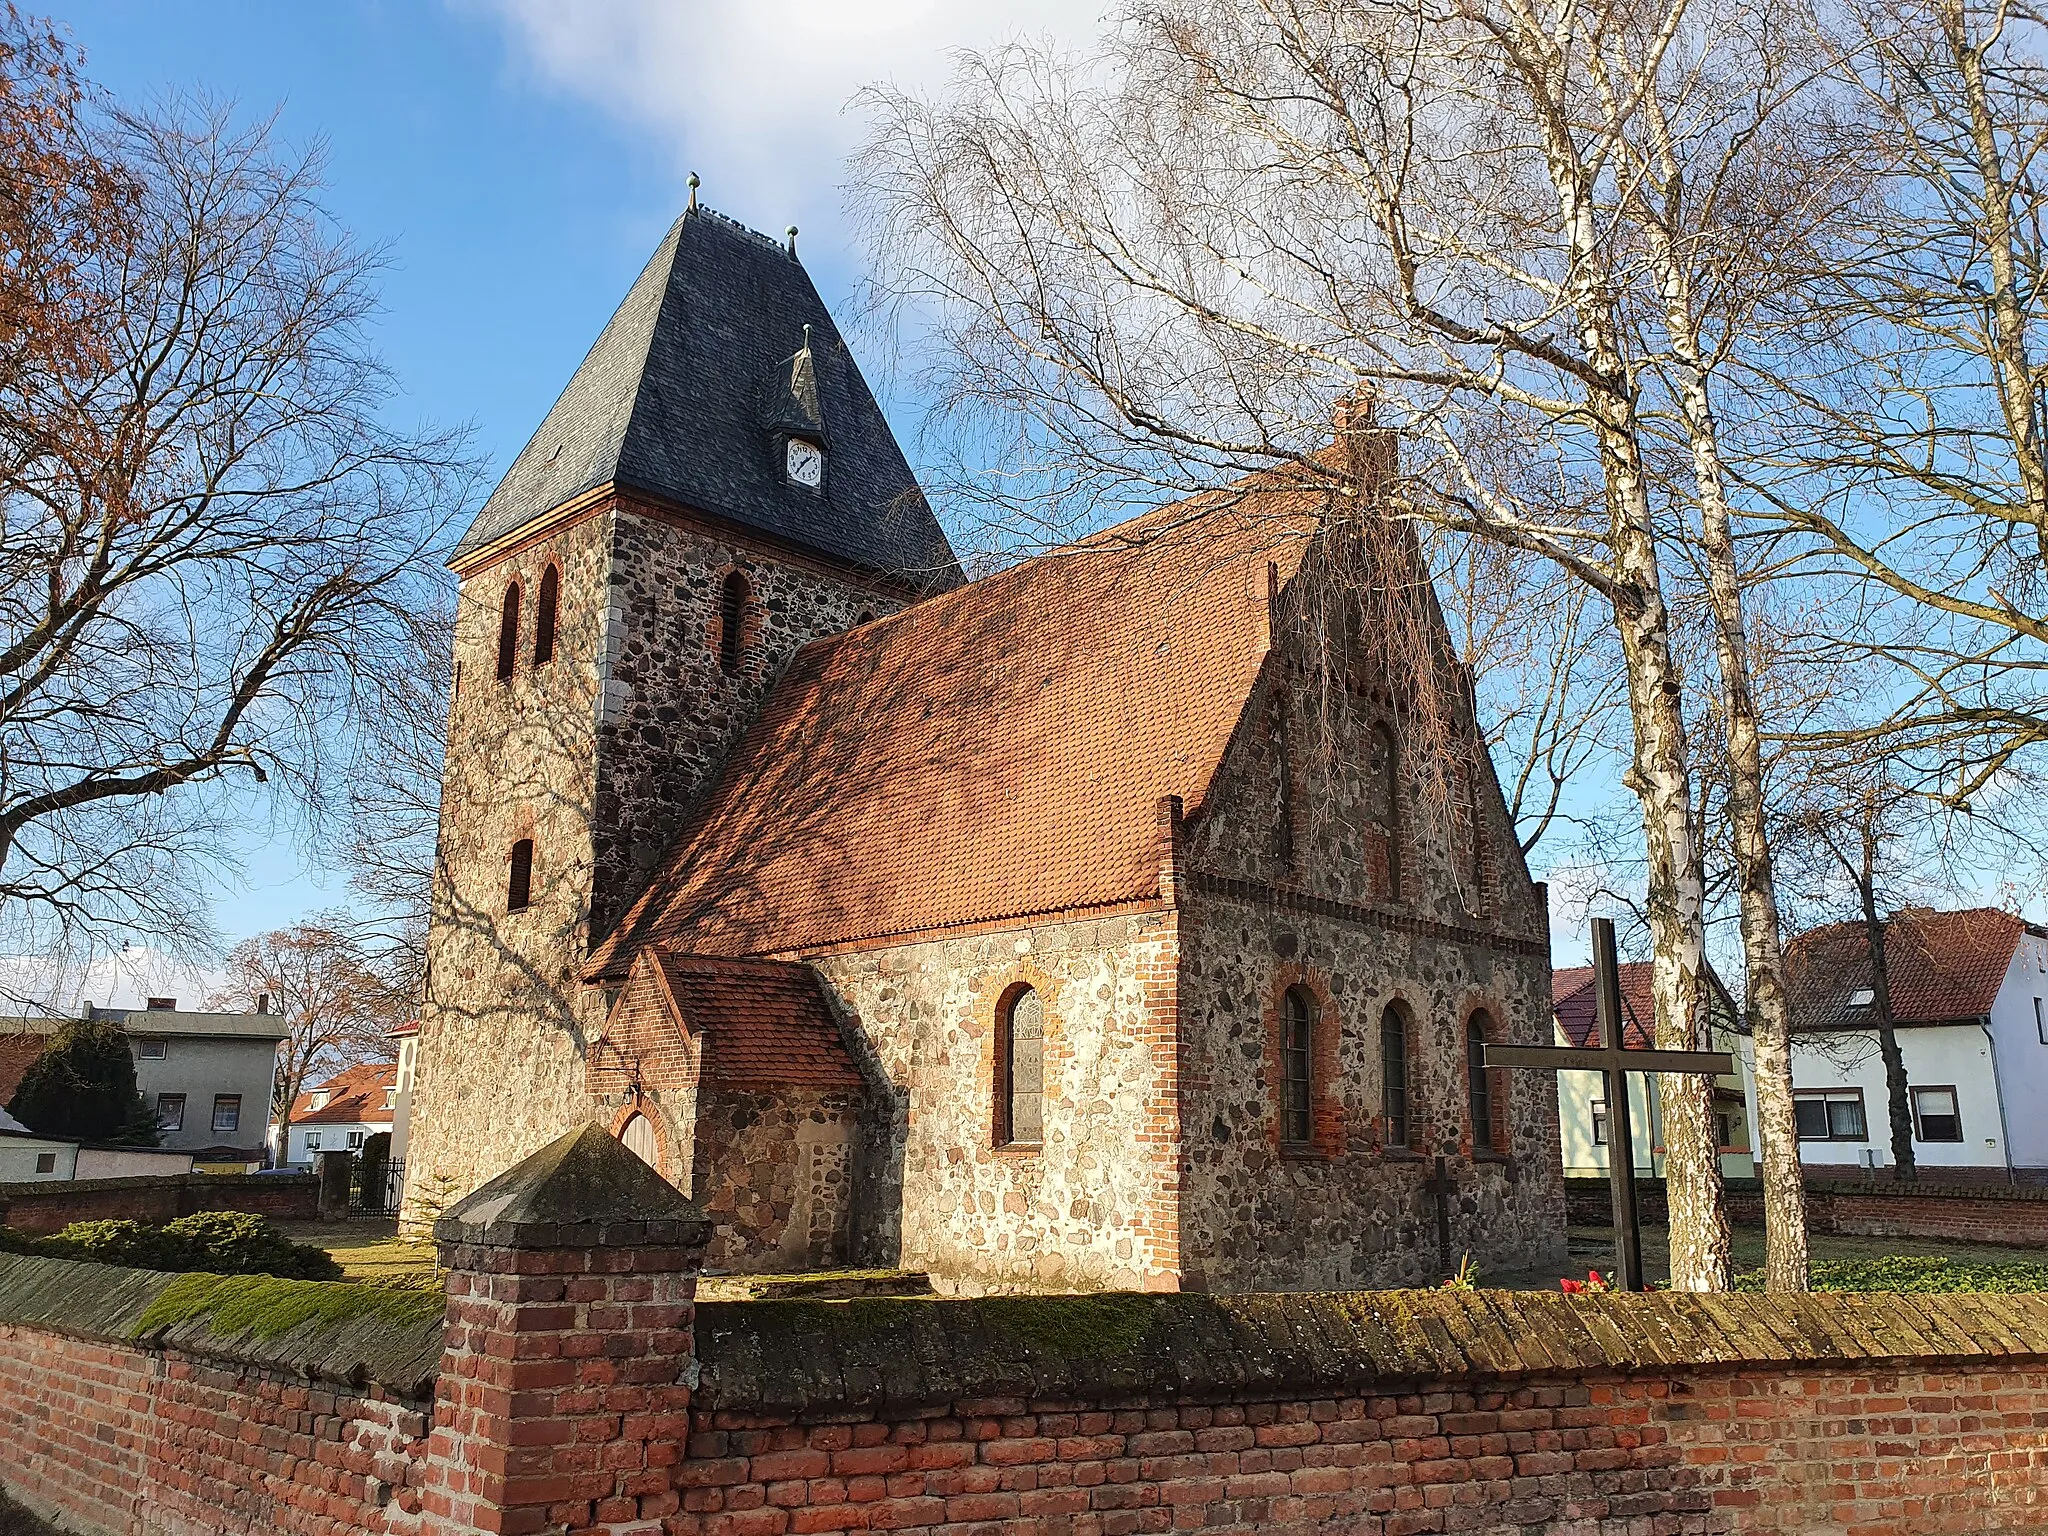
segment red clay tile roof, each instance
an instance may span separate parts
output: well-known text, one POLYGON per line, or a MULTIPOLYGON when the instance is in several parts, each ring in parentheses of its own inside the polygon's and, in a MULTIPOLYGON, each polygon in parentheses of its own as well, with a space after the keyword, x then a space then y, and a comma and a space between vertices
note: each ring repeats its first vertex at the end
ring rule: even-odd
POLYGON ((657 945, 648 951, 686 1029, 704 1040, 704 1080, 715 1087, 772 1088, 796 1086, 860 1093, 866 1084, 854 1064, 813 971, 806 965, 677 954, 657 945))
POLYGON ((638 947, 655 940, 694 954, 789 954, 830 944, 1156 897, 1161 879, 1160 799, 1173 794, 1197 814, 1267 652, 1268 562, 1290 580, 1317 523, 1322 493, 1253 482, 1148 515, 802 650, 648 891, 591 960, 590 976, 624 976, 638 947))
MULTIPOLYGON (((1569 1044, 1580 1048, 1598 1046, 1593 966, 1583 966, 1553 970, 1553 1012, 1569 1044)), ((1623 1036, 1625 1049, 1652 1049, 1655 1013, 1650 962, 1621 962, 1617 967, 1623 1010, 1623 1036)), ((1716 1027, 1726 1031, 1733 1023, 1733 1002, 1711 967, 1708 974, 1716 1027)))
POLYGON ((13 1098, 27 1069, 49 1045, 53 1037, 46 1033, 0 1033, 0 1107, 5 1107, 13 1098))
MULTIPOLYGON (((1894 1023, 1912 1025, 1975 1020, 1988 1016, 2009 969, 2020 938, 2030 927, 2020 917, 1994 908, 1946 912, 1914 908, 1895 913, 1886 923, 1885 954, 1894 1023)), ((1851 995, 1872 986, 1866 937, 1860 922, 1828 925, 1797 936, 1786 947, 1786 967, 1795 1028, 1813 1030, 1872 1027, 1869 1007, 1849 1005, 1851 995)))
POLYGON ((394 1039, 400 1039, 415 1036, 420 1032, 420 1021, 415 1018, 406 1021, 386 1032, 385 1038, 394 1039))
MULTIPOLYGON (((1558 1024, 1570 1045, 1583 1048, 1601 1044, 1597 1037, 1594 967, 1585 966, 1553 970, 1553 1009, 1558 1024)), ((1624 1048, 1651 1048, 1654 1006, 1651 988, 1651 965, 1646 962, 1628 962, 1617 965, 1623 1009, 1624 1048)))
POLYGON ((290 1117, 292 1124, 392 1124, 395 1114, 388 1100, 396 1085, 397 1069, 396 1063, 372 1063, 348 1067, 295 1099, 290 1117), (322 1109, 310 1108, 314 1097, 323 1088, 332 1094, 322 1109))

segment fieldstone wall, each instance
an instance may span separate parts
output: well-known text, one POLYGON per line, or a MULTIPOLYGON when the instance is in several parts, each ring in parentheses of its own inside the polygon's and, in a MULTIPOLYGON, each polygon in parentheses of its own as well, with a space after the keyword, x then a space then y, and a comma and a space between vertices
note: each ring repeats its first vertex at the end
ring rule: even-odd
POLYGON ((1563 1263, 1565 1221, 1554 1084, 1542 1073, 1490 1073, 1490 1124, 1476 1137, 1465 1031, 1482 1012, 1495 1042, 1549 1043, 1550 985, 1546 902, 1528 875, 1484 753, 1450 771, 1450 804, 1425 788, 1391 695, 1327 676, 1290 616, 1300 599, 1280 601, 1280 641, 1210 797, 1188 830, 1181 994, 1187 1163, 1181 1222, 1191 1280, 1222 1291, 1426 1284, 1468 1252, 1484 1272, 1563 1263), (1285 1147, 1279 1133, 1279 1013, 1286 988, 1297 987, 1316 1001, 1313 1143, 1285 1147), (1382 1019, 1392 1006, 1406 1018, 1408 1136, 1397 1146, 1383 1117, 1382 1019), (1440 1154, 1455 1192, 1427 1192, 1440 1154))
POLYGON ((604 597, 604 688, 598 728, 593 936, 605 933, 651 878, 678 827, 681 812, 700 796, 796 651, 809 642, 901 608, 902 598, 793 556, 773 555, 656 516, 622 509, 613 519, 609 585, 604 597), (742 574, 748 587, 737 670, 729 673, 721 666, 723 586, 729 573, 742 574))
POLYGON ((852 1159, 859 1133, 862 1107, 857 1098, 791 1088, 772 1091, 711 1091, 700 1086, 694 1105, 694 1183, 686 1187, 715 1225, 705 1261, 713 1267, 770 1270, 837 1267, 846 1261, 853 1202, 852 1159))
POLYGON ((595 1111, 583 1084, 585 1055, 602 1028, 609 998, 579 981, 592 941, 624 908, 782 669, 802 644, 900 606, 900 599, 791 557, 772 556, 655 510, 628 504, 604 507, 463 578, 455 630, 455 681, 407 1175, 406 1228, 417 1233, 439 1209, 595 1111), (738 669, 720 667, 720 597, 726 573, 739 569, 750 584, 738 669), (532 645, 541 577, 551 563, 561 572, 554 659, 536 666, 532 645), (517 668, 509 682, 495 677, 502 600, 514 579, 524 594, 517 668), (506 912, 511 845, 527 836, 534 840, 532 905, 506 912))
POLYGON ((871 1080, 883 1084, 861 1147, 859 1257, 927 1271, 941 1288, 954 1290, 1139 1288, 1178 1284, 1178 1109, 1174 1073, 1174 986, 1179 940, 1172 912, 1069 921, 813 958, 870 1058, 871 1080), (996 1145, 994 1053, 997 1005, 1018 982, 1038 989, 1045 1013, 1045 1132, 1038 1148, 996 1145))

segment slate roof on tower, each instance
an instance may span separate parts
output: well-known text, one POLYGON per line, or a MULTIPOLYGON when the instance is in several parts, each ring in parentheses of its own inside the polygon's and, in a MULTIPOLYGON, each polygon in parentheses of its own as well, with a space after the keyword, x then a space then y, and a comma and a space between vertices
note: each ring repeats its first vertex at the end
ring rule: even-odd
POLYGON ((649 942, 700 955, 779 955, 844 942, 1158 898, 1161 882, 1160 799, 1173 794, 1197 817, 1268 652, 1268 564, 1291 580, 1320 521, 1323 493, 1259 480, 1174 505, 799 651, 647 892, 590 960, 587 976, 622 976, 649 942))
POLYGON ((456 561, 606 483, 644 493, 824 556, 936 590, 959 583, 958 564, 863 377, 805 270, 784 245, 705 208, 693 207, 675 222, 532 439, 525 446, 454 551, 456 561), (815 492, 787 482, 779 430, 814 425, 828 453, 823 486, 815 492))

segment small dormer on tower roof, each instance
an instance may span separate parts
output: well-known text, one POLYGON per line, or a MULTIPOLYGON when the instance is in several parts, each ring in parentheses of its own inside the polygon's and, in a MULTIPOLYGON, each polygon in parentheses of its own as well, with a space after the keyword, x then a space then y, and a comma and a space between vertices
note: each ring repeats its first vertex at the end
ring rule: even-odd
POLYGON ((768 377, 763 393, 763 426, 770 432, 802 437, 823 447, 831 446, 819 389, 817 365, 813 355, 812 326, 803 325, 803 345, 798 351, 778 364, 768 377))
POLYGON ((458 545, 451 562, 461 569, 551 512, 609 486, 653 499, 920 591, 949 589, 961 580, 958 564, 865 380, 799 260, 781 243, 693 202, 669 231, 571 380, 458 545), (816 485, 793 482, 785 460, 791 436, 830 451, 830 468, 816 485), (778 381, 764 402, 763 381, 778 381))

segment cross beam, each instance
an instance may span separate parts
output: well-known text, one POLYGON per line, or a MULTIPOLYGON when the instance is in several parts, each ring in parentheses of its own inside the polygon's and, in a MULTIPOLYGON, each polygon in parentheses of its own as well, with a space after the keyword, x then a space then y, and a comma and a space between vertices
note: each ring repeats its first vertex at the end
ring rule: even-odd
POLYGON ((1613 922, 1596 916, 1591 922, 1596 979, 1596 1015, 1603 1045, 1585 1048, 1550 1046, 1484 1046, 1481 1060, 1484 1067, 1530 1068, 1554 1071, 1593 1070, 1603 1072, 1609 1125, 1609 1159, 1620 1287, 1632 1291, 1643 1290, 1640 1223, 1634 1183, 1632 1137, 1627 1084, 1628 1072, 1731 1074, 1736 1069, 1730 1052, 1625 1049, 1613 922))

